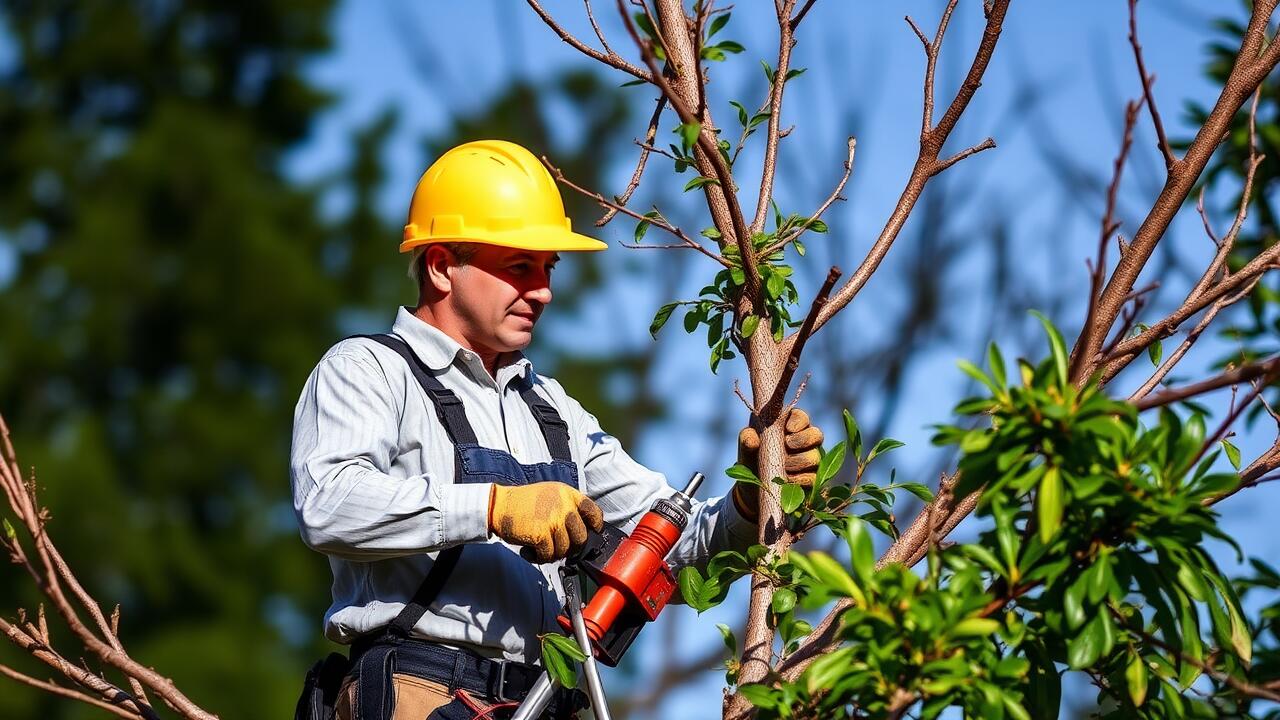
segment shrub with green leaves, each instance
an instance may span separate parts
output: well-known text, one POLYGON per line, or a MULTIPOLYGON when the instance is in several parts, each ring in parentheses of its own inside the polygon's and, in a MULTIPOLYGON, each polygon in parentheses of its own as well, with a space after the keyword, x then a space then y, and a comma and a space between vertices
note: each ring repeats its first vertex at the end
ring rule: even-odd
MULTIPOLYGON (((1217 527, 1212 502, 1236 486, 1238 474, 1219 470, 1220 448, 1204 455, 1205 419, 1197 410, 1185 417, 1163 408, 1152 426, 1143 426, 1133 405, 1108 398, 1095 384, 1078 390, 1067 382, 1062 339, 1046 321, 1052 356, 1037 365, 1019 359, 1013 384, 997 347, 990 347, 987 371, 963 365, 986 392, 957 406, 974 424, 939 426, 934 442, 961 449, 959 493, 980 492, 976 513, 987 525, 975 542, 930 548, 927 570, 919 574, 897 563, 877 568, 871 532, 895 532, 885 521, 895 486, 877 487, 861 481, 867 463, 897 441, 883 441, 864 459, 856 423, 846 414, 848 437, 826 452, 815 487, 800 498, 782 499, 794 532, 824 526, 843 539, 851 561, 846 565, 824 552, 793 552, 775 558, 761 545, 744 554, 722 552, 703 573, 688 567, 679 577, 687 603, 701 610, 719 603, 732 580, 750 571, 776 584, 772 620, 783 638, 782 659, 813 629, 803 614, 837 604, 839 645, 790 681, 781 677, 739 688, 766 718, 937 717, 946 707, 960 707, 968 718, 1056 718, 1064 671, 1082 672, 1096 685, 1108 718, 1214 717, 1233 690, 1220 679, 1276 672, 1274 668, 1250 667, 1255 630, 1245 619, 1235 587, 1219 570, 1205 545, 1214 540, 1235 546, 1217 527), (1187 692, 1202 676, 1223 686, 1215 696, 1187 692), (850 446, 857 469, 836 481, 842 459, 850 446)), ((1280 578, 1264 571, 1251 587, 1276 587, 1280 578)), ((760 482, 737 465, 727 472, 739 482, 760 482)), ((738 669, 731 658, 726 681, 735 683, 738 669)), ((722 626, 731 653, 737 640, 722 626)))

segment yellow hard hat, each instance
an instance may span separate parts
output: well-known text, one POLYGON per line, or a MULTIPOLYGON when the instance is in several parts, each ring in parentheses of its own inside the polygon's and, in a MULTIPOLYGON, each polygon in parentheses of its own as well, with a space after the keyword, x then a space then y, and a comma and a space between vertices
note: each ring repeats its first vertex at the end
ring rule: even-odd
POLYGON ((595 251, 605 249, 608 245, 598 240, 572 232, 570 219, 565 215, 561 197, 552 177, 534 155, 520 145, 500 140, 485 140, 466 143, 447 151, 433 163, 421 177, 414 191, 399 251, 403 253, 423 245, 442 242, 472 242, 537 251, 595 251))

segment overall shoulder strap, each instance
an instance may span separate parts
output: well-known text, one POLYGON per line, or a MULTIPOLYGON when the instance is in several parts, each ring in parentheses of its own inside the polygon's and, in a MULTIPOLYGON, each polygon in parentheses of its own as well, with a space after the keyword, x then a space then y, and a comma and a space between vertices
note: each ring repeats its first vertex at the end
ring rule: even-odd
MULTIPOLYGON (((476 444, 477 440, 472 427, 467 419, 460 399, 436 379, 401 337, 389 335, 362 335, 352 336, 371 339, 393 350, 402 357, 431 402, 455 449, 455 464, 460 475, 460 456, 457 449, 459 444, 476 444)), ((387 628, 390 634, 399 638, 408 638, 412 630, 442 589, 460 558, 463 548, 459 545, 439 551, 428 573, 409 601, 387 628)))
POLYGON ((550 454, 553 460, 572 462, 567 424, 551 404, 534 390, 532 371, 529 376, 522 379, 519 384, 519 391, 522 398, 536 418, 550 454))
POLYGON ((477 444, 477 439, 473 429, 466 416, 462 402, 452 391, 444 387, 422 362, 403 339, 398 336, 389 334, 352 336, 371 339, 393 350, 403 358, 414 376, 432 403, 441 422, 455 447, 460 444, 477 444))

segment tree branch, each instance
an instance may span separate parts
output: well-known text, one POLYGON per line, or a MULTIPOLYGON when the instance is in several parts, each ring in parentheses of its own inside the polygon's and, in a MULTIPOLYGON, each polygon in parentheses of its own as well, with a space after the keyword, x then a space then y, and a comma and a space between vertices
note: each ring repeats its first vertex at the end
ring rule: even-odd
MULTIPOLYGON (((588 56, 599 61, 647 82, 652 82, 653 78, 648 72, 632 64, 612 51, 602 52, 586 45, 572 35, 557 23, 541 6, 538 0, 527 0, 528 4, 539 16, 563 41, 588 56)), ((599 30, 592 17, 592 24, 599 36, 599 30)), ((590 16, 590 7, 588 2, 588 13, 590 16)))
POLYGON ((939 172, 939 153, 956 124, 981 84, 981 80, 989 64, 1000 36, 1010 0, 996 0, 990 5, 982 38, 965 78, 938 125, 922 133, 919 153, 913 170, 895 208, 875 243, 859 266, 826 306, 815 323, 815 332, 852 300, 878 268, 904 226, 929 179, 939 172))
POLYGON ((1167 171, 1172 170, 1177 162, 1166 136, 1163 124, 1154 97, 1152 88, 1155 78, 1146 72, 1141 46, 1138 41, 1136 21, 1136 10, 1137 0, 1129 0, 1128 4, 1129 16, 1129 40, 1133 50, 1137 67, 1142 83, 1144 96, 1156 133, 1158 141, 1158 146, 1164 158, 1167 171))

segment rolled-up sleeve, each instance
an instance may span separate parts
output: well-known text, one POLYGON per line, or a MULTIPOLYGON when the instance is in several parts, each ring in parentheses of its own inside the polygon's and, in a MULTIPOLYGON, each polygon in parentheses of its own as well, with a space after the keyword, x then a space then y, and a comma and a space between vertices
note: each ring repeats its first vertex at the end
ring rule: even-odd
POLYGON ((327 354, 309 377, 295 410, 291 463, 294 508, 304 543, 329 555, 356 560, 370 560, 428 552, 463 543, 484 541, 488 535, 489 484, 453 484, 426 473, 400 478, 387 473, 396 455, 403 398, 396 398, 380 365, 367 351, 354 349, 327 354))
MULTIPOLYGON (((551 392, 567 411, 571 435, 578 444, 578 456, 584 471, 584 492, 600 506, 607 521, 631 532, 644 514, 657 499, 669 497, 676 491, 662 474, 645 467, 632 458, 617 439, 603 430, 597 419, 563 391, 554 380, 543 379, 555 389, 551 392)), ((740 515, 728 496, 699 501, 695 499, 688 525, 669 558, 676 570, 688 564, 702 568, 715 553, 726 550, 744 550, 757 540, 757 526, 740 515)))

